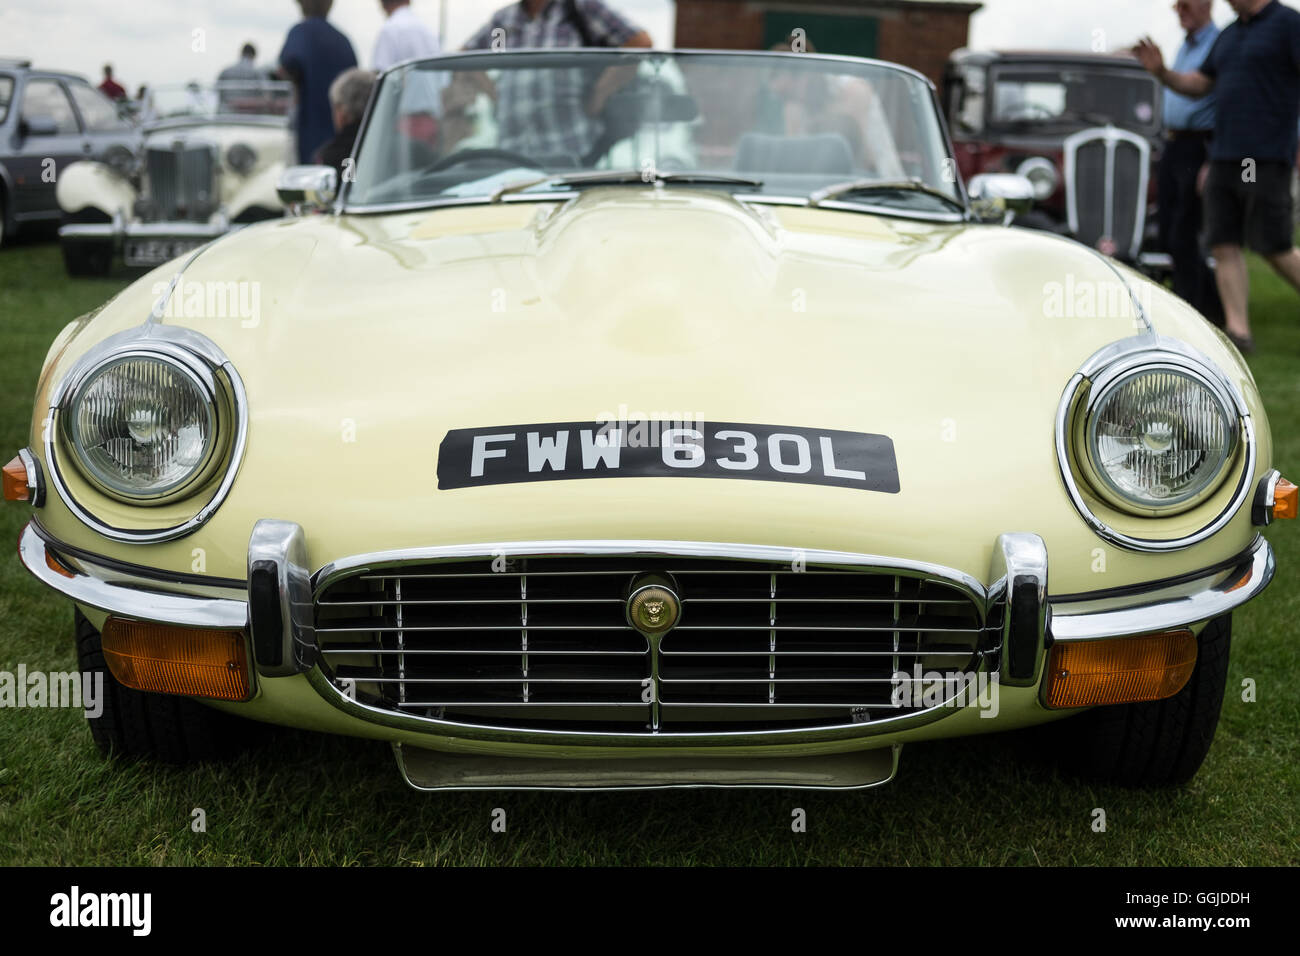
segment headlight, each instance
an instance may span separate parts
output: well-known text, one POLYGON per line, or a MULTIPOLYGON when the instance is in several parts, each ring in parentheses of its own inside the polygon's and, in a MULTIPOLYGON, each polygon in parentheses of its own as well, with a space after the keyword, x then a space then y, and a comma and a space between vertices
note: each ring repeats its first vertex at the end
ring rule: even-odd
POLYGON ((217 403, 211 387, 193 370, 165 356, 136 353, 115 357, 90 373, 71 396, 63 421, 68 442, 84 475, 107 493, 135 501, 164 498, 186 486, 206 472, 214 456, 218 427, 217 403))
POLYGON ((1059 183, 1059 176, 1056 165, 1051 161, 1043 157, 1032 157, 1023 161, 1016 169, 1016 174, 1027 178, 1033 187, 1035 200, 1040 202, 1049 198, 1055 191, 1059 183))
POLYGON ((1085 452, 1090 471, 1099 479, 1097 490, 1120 505, 1167 512, 1189 506, 1220 485, 1237 444, 1236 417, 1216 390, 1193 372, 1169 365, 1132 370, 1100 388, 1090 402, 1085 424, 1085 452))
POLYGON ((242 175, 246 175, 252 170, 256 163, 257 155, 252 147, 243 143, 235 143, 228 150, 226 156, 227 162, 234 171, 242 175))
POLYGON ((1258 451, 1250 408, 1243 393, 1211 360, 1179 340, 1144 335, 1107 345, 1089 358, 1067 384, 1057 411, 1055 441, 1060 474, 1072 503, 1092 530, 1103 539, 1134 551, 1166 552, 1188 547, 1213 536, 1246 509, 1253 490, 1258 451))
POLYGON ((135 154, 125 147, 115 144, 106 151, 103 158, 105 163, 121 175, 127 178, 131 178, 136 174, 138 166, 135 154))

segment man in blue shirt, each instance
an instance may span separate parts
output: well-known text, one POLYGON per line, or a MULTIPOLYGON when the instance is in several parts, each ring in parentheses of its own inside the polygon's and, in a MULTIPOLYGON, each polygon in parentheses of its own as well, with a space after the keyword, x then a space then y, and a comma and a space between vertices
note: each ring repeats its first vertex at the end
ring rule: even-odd
POLYGON ((325 20, 332 5, 332 0, 297 0, 305 18, 290 29, 279 57, 281 72, 294 82, 297 92, 296 128, 298 163, 308 164, 319 148, 334 136, 333 116, 328 94, 330 85, 339 74, 358 65, 355 53, 348 39, 325 20))
POLYGON ((1248 316, 1249 284, 1242 248, 1248 242, 1288 282, 1300 292, 1300 253, 1293 245, 1294 224, 1290 180, 1297 149, 1296 115, 1300 110, 1300 12, 1272 0, 1228 0, 1239 18, 1223 31, 1200 67, 1183 73, 1166 69, 1159 48, 1147 37, 1134 49, 1143 66, 1173 91, 1196 99, 1215 91, 1218 101, 1214 136, 1210 146, 1210 170, 1204 187, 1208 238, 1216 264, 1216 279, 1225 310, 1226 333, 1243 352, 1254 351, 1248 316))
MULTIPOLYGON (((1225 320, 1213 272, 1201 248, 1202 206, 1198 186, 1199 174, 1206 161, 1215 123, 1215 94, 1195 100, 1169 90, 1164 97, 1164 145, 1158 171, 1158 218, 1161 247, 1174 259, 1173 291, 1220 328, 1225 320)), ((1199 68, 1204 62, 1220 32, 1211 17, 1212 0, 1179 0, 1173 5, 1186 38, 1175 57, 1174 70, 1181 73, 1199 68)))

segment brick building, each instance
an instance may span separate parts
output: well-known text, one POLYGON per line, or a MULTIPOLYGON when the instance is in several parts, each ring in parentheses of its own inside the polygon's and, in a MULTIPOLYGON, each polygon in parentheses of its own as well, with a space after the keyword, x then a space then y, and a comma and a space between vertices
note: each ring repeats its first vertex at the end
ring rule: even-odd
POLYGON ((818 52, 872 57, 904 64, 920 71, 938 84, 950 51, 968 45, 969 19, 983 4, 966 0, 676 0, 675 47, 685 49, 767 49, 799 28, 818 52))

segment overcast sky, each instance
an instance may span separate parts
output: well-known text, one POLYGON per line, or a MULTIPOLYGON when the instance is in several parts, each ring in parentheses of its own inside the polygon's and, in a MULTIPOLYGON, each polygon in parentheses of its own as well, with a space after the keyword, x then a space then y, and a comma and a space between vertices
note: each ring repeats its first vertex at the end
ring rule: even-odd
MULTIPOLYGON (((103 62, 113 62, 118 79, 133 92, 138 85, 215 79, 216 72, 237 58, 238 48, 251 40, 259 49, 259 63, 274 64, 286 31, 300 17, 294 0, 5 0, 0 10, 0 55, 24 57, 41 66, 77 71, 97 79, 103 62)), ((1142 33, 1151 33, 1171 57, 1181 37, 1170 0, 985 0, 984 9, 972 19, 971 45, 977 47, 1042 47, 1090 50, 1096 40, 1111 50, 1126 46, 1142 33)), ((374 40, 383 19, 378 0, 335 0, 330 20, 350 38, 363 65, 370 66, 374 40)), ((660 48, 673 44, 674 4, 668 0, 606 0, 649 31, 660 48)), ((459 47, 503 0, 442 0, 448 4, 447 35, 451 48, 459 47)), ((413 0, 413 8, 436 32, 439 20, 439 0, 413 0)), ((1223 24, 1234 17, 1225 0, 1214 0, 1215 19, 1223 24)), ((1300 0, 1284 0, 1289 5, 1300 8, 1300 0)))

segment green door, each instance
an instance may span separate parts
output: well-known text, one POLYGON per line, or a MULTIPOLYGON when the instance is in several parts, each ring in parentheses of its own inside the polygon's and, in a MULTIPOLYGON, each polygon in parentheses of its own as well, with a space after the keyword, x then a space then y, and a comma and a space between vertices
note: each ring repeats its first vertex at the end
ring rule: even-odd
POLYGON ((765 14, 763 46, 767 49, 786 40, 794 29, 802 29, 806 38, 817 52, 864 57, 875 57, 877 48, 877 20, 873 17, 807 13, 791 11, 770 11, 765 14))

